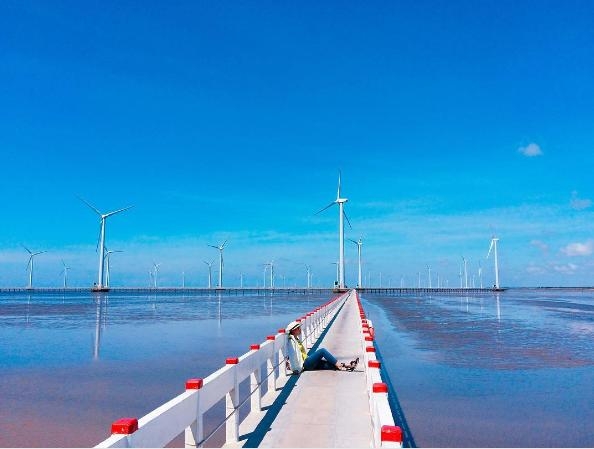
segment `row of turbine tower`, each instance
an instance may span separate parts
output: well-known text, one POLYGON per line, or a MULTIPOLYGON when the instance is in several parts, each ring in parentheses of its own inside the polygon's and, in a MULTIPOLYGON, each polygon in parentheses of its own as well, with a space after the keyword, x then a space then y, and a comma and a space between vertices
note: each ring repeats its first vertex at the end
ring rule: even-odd
MULTIPOLYGON (((107 250, 105 243, 106 237, 106 221, 109 217, 128 210, 134 206, 122 208, 108 213, 103 213, 84 199, 79 197, 79 199, 95 212, 100 218, 100 228, 97 246, 98 258, 98 277, 93 287, 94 291, 106 291, 109 287, 109 260, 111 254, 119 251, 107 250)), ((345 219, 351 229, 353 229, 344 209, 344 205, 349 199, 341 197, 341 174, 339 170, 337 192, 336 199, 320 210, 315 215, 320 214, 334 205, 338 205, 339 242, 338 261, 334 262, 337 267, 337 273, 335 287, 342 289, 346 288, 344 267, 345 259, 345 239, 344 235, 345 219)), ((223 288, 223 274, 224 264, 223 253, 228 240, 225 240, 222 244, 209 246, 219 251, 218 288, 223 288)), ((499 290, 499 274, 497 252, 497 243, 499 239, 494 235, 487 255, 487 259, 493 249, 495 268, 495 288, 499 290)), ((357 246, 358 274, 357 287, 363 287, 362 272, 362 239, 357 240, 348 239, 357 246)), ((29 277, 29 288, 32 288, 34 257, 47 251, 32 252, 25 247, 30 256, 28 261, 29 277)), ((268 266, 270 269, 270 286, 274 288, 274 261, 265 264, 264 279, 268 266)), ((153 263, 153 272, 149 271, 154 287, 157 287, 157 280, 159 264, 153 263)), ((212 267, 213 262, 203 261, 208 267, 208 288, 212 288, 212 267)), ((305 263, 307 271, 307 287, 311 288, 311 267, 305 263)), ((67 283, 67 273, 70 268, 62 260, 65 288, 67 283)), ((429 288, 431 288, 431 282, 430 267, 429 272, 429 288)), ((466 271, 466 261, 463 257, 465 273, 466 271)), ((185 276, 183 282, 185 287, 185 276)))

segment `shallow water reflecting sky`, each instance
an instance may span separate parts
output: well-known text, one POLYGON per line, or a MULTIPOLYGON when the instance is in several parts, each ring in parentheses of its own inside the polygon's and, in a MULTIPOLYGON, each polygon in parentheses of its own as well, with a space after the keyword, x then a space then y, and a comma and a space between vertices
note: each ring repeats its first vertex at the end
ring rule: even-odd
MULTIPOLYGON (((223 365, 226 357, 244 354, 252 343, 260 342, 288 322, 330 299, 326 296, 208 296, 113 294, 99 296, 88 294, 0 294, 0 447, 91 447, 107 437, 111 422, 122 416, 141 416, 183 391, 186 378, 204 377, 223 365)), ((587 291, 509 290, 499 295, 457 296, 363 296, 364 307, 375 325, 377 341, 412 433, 419 447, 594 447, 594 344, 594 295, 587 291)))
POLYGON ((594 328, 594 295, 591 291, 545 290, 509 290, 503 293, 472 296, 364 296, 364 304, 378 331, 376 337, 403 410, 416 442, 420 446, 445 447, 594 447, 594 328))
POLYGON ((89 293, 63 294, 0 294, 0 447, 36 447, 93 446, 109 436, 110 423, 123 416, 141 416, 184 391, 185 380, 192 377, 205 377, 223 365, 227 357, 240 355, 248 351, 250 344, 261 342, 291 321, 328 300, 327 296, 304 295, 246 296, 196 296, 176 294, 143 295, 115 293, 100 296, 89 293))

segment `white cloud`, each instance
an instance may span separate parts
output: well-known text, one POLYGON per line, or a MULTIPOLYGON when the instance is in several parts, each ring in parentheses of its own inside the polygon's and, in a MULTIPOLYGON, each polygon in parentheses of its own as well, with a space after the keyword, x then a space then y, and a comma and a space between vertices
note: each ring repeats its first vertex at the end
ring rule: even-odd
POLYGON ((593 202, 589 199, 584 199, 578 198, 578 194, 577 190, 572 192, 572 197, 570 201, 570 205, 573 209, 578 210, 582 210, 591 207, 592 203, 593 202))
POLYGON ((568 245, 561 249, 561 252, 570 257, 577 256, 587 256, 591 255, 594 251, 594 240, 588 240, 583 243, 577 242, 568 244, 568 245))
POLYGON ((546 272, 547 271, 543 268, 539 266, 532 264, 531 264, 526 267, 526 272, 530 274, 545 274, 546 272))
POLYGON ((578 267, 577 265, 570 263, 569 264, 559 265, 554 265, 553 268, 555 271, 564 274, 573 274, 577 271, 578 267))
POLYGON ((542 251, 543 253, 547 253, 549 248, 547 244, 539 240, 532 240, 530 243, 531 245, 536 247, 542 251))
POLYGON ((535 143, 531 143, 524 147, 520 147, 517 151, 527 157, 532 157, 539 156, 543 155, 542 151, 539 145, 535 143))

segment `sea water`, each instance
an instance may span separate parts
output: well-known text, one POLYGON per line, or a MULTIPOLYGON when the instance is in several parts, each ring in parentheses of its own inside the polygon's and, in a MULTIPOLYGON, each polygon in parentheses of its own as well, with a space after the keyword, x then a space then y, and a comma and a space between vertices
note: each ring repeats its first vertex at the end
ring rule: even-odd
MULTIPOLYGON (((111 293, 98 295, 90 293, 0 293, 0 447, 89 447, 107 438, 111 423, 121 417, 142 416, 182 392, 187 378, 204 377, 221 367, 227 357, 240 355, 291 321, 330 299, 330 295, 276 294, 267 296, 111 293)), ((363 304, 376 329, 376 340, 412 436, 419 446, 446 447, 594 447, 594 344, 594 294, 590 291, 524 289, 470 296, 450 295, 410 295, 406 296, 362 295, 363 304)))
POLYGON ((82 293, 0 293, 0 447, 85 447, 94 446, 109 436, 111 423, 122 417, 141 417, 184 391, 186 379, 207 376, 224 365, 227 357, 237 357, 248 351, 251 344, 264 342, 267 335, 273 335, 288 323, 329 300, 327 295, 280 294, 261 296, 218 294, 139 294, 111 292, 104 294, 82 293))
POLYGON ((425 447, 594 447, 594 292, 590 290, 511 289, 499 294, 491 293, 471 296, 457 295, 405 295, 401 296, 363 295, 363 303, 376 328, 376 339, 410 431, 417 445, 425 447))

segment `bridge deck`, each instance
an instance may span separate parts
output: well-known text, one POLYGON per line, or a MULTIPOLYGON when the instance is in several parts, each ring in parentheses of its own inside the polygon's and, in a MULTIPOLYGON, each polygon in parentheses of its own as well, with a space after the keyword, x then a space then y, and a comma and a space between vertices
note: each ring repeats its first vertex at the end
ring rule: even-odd
POLYGON ((363 357, 359 327, 360 319, 355 296, 353 292, 317 347, 325 347, 341 361, 347 362, 359 356, 361 362, 354 372, 324 370, 318 371, 307 371, 298 376, 289 376, 276 397, 268 399, 266 410, 247 419, 241 424, 239 447, 369 447, 372 439, 372 428, 365 374, 363 368, 363 357))

